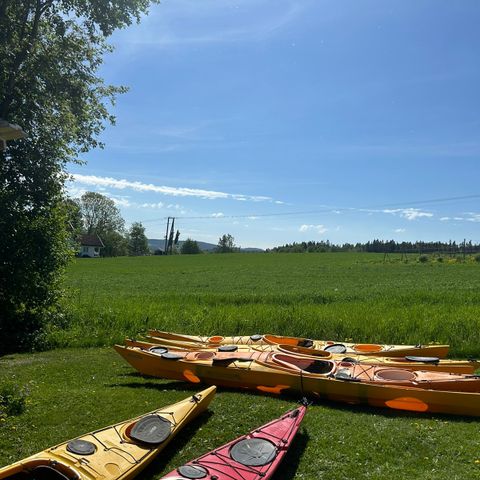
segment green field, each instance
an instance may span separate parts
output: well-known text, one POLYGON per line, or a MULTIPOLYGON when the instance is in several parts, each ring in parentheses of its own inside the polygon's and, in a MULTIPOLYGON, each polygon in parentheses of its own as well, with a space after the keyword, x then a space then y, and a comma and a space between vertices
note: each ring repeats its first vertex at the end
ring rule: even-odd
POLYGON ((414 344, 432 342, 451 343, 453 356, 480 356, 480 263, 404 263, 394 257, 384 264, 382 254, 326 254, 237 254, 76 260, 70 269, 67 280, 71 290, 67 308, 72 312, 66 329, 55 329, 50 334, 50 339, 57 346, 102 346, 121 341, 125 335, 134 336, 150 327, 201 334, 280 333, 313 338, 414 344))
MULTIPOLYGON (((394 257, 384 264, 382 254, 241 254, 77 260, 69 269, 67 281, 72 290, 65 302, 70 311, 63 328, 52 328, 48 334, 50 344, 69 348, 40 353, 11 355, 0 359, 0 379, 28 389, 26 412, 0 420, 0 465, 7 464, 56 443, 183 398, 198 388, 189 384, 140 377, 109 348, 114 343, 152 327, 195 333, 242 333, 274 332, 312 337, 407 343, 442 342, 452 343, 452 356, 480 355, 480 265, 475 263, 402 262, 394 257)), ((362 407, 318 403, 310 407, 301 432, 276 480, 303 479, 403 480, 407 478, 460 480, 480 478, 480 442, 477 419, 413 414, 362 407)), ((140 478, 156 480, 171 469, 275 417, 294 406, 297 400, 220 389, 208 414, 193 423, 140 478)))

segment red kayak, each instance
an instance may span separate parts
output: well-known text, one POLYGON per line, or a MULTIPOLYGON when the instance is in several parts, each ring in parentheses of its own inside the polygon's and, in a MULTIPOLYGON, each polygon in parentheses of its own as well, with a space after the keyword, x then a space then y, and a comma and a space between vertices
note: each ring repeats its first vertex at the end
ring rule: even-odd
POLYGON ((179 480, 202 479, 211 480, 265 480, 271 478, 285 455, 301 423, 306 411, 306 406, 301 406, 277 419, 256 429, 249 433, 178 468, 167 475, 162 479, 179 480))

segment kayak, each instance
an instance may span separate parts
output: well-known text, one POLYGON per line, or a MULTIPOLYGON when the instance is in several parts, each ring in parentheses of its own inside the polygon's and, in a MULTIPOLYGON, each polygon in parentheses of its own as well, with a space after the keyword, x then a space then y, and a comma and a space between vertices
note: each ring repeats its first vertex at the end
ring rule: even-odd
POLYGON ((233 388, 251 389, 267 393, 280 394, 293 392, 336 401, 413 411, 480 416, 480 377, 473 375, 461 375, 439 372, 415 371, 366 365, 290 355, 277 352, 224 352, 176 350, 159 347, 148 349, 115 345, 116 351, 139 372, 146 375, 199 383, 213 384, 233 388))
POLYGON ((230 345, 198 344, 190 342, 170 342, 159 337, 147 337, 148 342, 129 339, 124 340, 127 346, 139 346, 147 348, 158 345, 168 348, 181 348, 191 350, 211 350, 215 351, 225 349, 235 349, 239 351, 276 351, 298 355, 308 356, 312 356, 339 361, 347 359, 354 362, 371 365, 388 366, 410 370, 425 370, 443 372, 471 374, 480 368, 480 363, 476 360, 460 360, 440 359, 439 357, 425 356, 390 357, 382 356, 373 356, 353 354, 338 354, 319 349, 277 344, 257 345, 230 345))
POLYGON ((175 436, 181 428, 206 409, 215 395, 217 387, 213 386, 182 401, 133 419, 92 432, 77 438, 50 448, 11 465, 0 469, 0 479, 17 480, 125 480, 134 478, 175 436))
POLYGON ((306 411, 306 406, 301 406, 296 409, 287 413, 281 417, 262 426, 239 438, 216 449, 180 467, 161 478, 163 479, 179 480, 198 479, 237 480, 266 480, 271 479, 289 448, 298 430, 306 411))
POLYGON ((273 335, 269 334, 262 335, 240 336, 196 336, 179 334, 157 330, 149 330, 148 332, 151 337, 155 337, 167 340, 173 345, 177 342, 189 342, 194 344, 213 345, 259 345, 274 344, 289 345, 322 350, 332 353, 384 356, 394 357, 415 356, 432 356, 440 358, 445 358, 448 353, 449 345, 439 345, 435 344, 429 345, 392 345, 353 343, 334 341, 314 340, 306 338, 273 335))

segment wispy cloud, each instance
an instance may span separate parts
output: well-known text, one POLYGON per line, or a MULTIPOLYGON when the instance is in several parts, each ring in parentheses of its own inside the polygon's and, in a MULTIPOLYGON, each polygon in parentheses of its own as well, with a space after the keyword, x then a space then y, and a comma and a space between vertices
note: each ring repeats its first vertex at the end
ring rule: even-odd
POLYGON ((425 211, 415 208, 406 208, 402 209, 384 209, 380 211, 383 213, 397 215, 411 221, 423 217, 430 218, 434 216, 433 213, 425 211))
POLYGON ((476 223, 480 223, 480 213, 472 212, 466 212, 461 216, 456 216, 452 217, 444 216, 446 217, 441 217, 440 220, 445 222, 448 221, 463 221, 476 223))
POLYGON ((137 181, 131 181, 124 179, 118 179, 110 177, 104 177, 93 175, 72 174, 75 184, 93 186, 99 188, 110 188, 122 190, 128 189, 140 192, 152 192, 168 196, 181 197, 193 197, 212 200, 219 199, 227 199, 239 201, 266 202, 272 202, 273 198, 266 196, 238 194, 209 190, 199 189, 184 187, 174 187, 150 184, 137 181))
POLYGON ((212 213, 210 216, 213 218, 220 218, 224 217, 224 214, 222 212, 218 212, 216 213, 212 213))
POLYGON ((403 233, 407 230, 404 228, 398 228, 393 231, 396 233, 403 233))
POLYGON ((115 42, 121 46, 131 49, 149 47, 164 48, 171 47, 206 46, 224 43, 253 42, 268 39, 297 19, 300 15, 310 4, 309 0, 300 2, 293 0, 279 0, 274 4, 267 0, 245 0, 233 3, 229 0, 177 0, 153 8, 149 16, 145 17, 142 23, 142 28, 131 28, 116 35, 115 42))
POLYGON ((299 231, 302 232, 315 231, 320 235, 321 235, 327 232, 328 230, 325 226, 320 224, 316 225, 310 224, 304 224, 300 226, 299 231))

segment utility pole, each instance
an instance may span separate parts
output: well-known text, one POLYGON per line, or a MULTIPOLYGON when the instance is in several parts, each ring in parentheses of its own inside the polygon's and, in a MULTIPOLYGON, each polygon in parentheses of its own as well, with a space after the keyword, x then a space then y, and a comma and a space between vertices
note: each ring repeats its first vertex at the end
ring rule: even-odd
POLYGON ((174 234, 175 217, 167 217, 167 224, 164 243, 164 255, 173 254, 174 234))
POLYGON ((172 220, 170 233, 169 237, 168 246, 170 250, 170 254, 173 254, 173 247, 174 235, 174 231, 175 217, 172 217, 172 220))
POLYGON ((167 221, 167 225, 166 229, 164 247, 164 254, 167 255, 168 253, 168 238, 170 219, 173 217, 168 217, 167 221))

